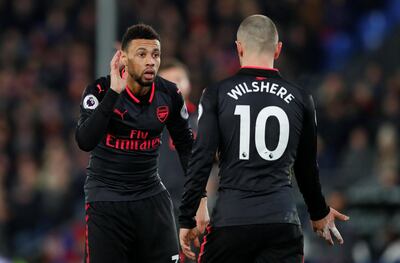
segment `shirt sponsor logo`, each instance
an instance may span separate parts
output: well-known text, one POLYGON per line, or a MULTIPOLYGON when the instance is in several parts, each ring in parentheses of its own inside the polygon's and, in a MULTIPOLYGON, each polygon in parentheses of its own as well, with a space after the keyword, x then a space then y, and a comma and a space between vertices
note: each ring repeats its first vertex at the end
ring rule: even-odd
POLYGON ((115 135, 108 133, 105 138, 105 145, 110 148, 128 151, 144 151, 156 149, 161 145, 160 137, 152 137, 154 138, 149 137, 148 131, 136 130, 131 130, 129 138, 123 137, 119 137, 115 135))
POLYGON ((169 107, 167 106, 159 106, 157 109, 157 117, 161 123, 165 122, 168 117, 169 113, 169 107))
POLYGON ((120 138, 115 136, 111 134, 107 134, 105 138, 105 145, 110 148, 129 151, 144 151, 149 150, 156 149, 159 147, 160 143, 160 138, 157 137, 144 140, 133 139, 127 138, 120 138))
POLYGON ((84 109, 88 109, 92 110, 96 108, 99 104, 98 100, 94 95, 90 94, 86 96, 83 101, 83 105, 84 109))

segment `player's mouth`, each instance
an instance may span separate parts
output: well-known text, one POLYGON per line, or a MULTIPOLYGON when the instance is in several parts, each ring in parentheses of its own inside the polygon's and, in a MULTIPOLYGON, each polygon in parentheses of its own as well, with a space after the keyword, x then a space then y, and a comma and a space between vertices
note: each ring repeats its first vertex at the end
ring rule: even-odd
POLYGON ((152 81, 154 79, 155 75, 155 70, 153 69, 146 69, 143 74, 144 79, 148 81, 152 81))

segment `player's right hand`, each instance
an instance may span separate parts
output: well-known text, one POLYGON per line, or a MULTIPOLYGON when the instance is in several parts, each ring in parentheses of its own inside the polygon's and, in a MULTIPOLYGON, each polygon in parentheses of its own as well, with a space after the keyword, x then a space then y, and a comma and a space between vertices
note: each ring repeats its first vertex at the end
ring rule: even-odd
POLYGON ((200 204, 195 216, 197 228, 198 229, 200 233, 204 233, 208 224, 209 224, 210 220, 210 219, 207 206, 207 197, 203 197, 200 202, 200 204))
POLYGON ((196 255, 191 249, 191 244, 192 240, 193 242, 196 247, 200 247, 200 243, 199 238, 200 233, 197 227, 191 229, 181 228, 179 232, 180 246, 181 244, 182 251, 188 258, 192 260, 196 260, 196 255))
POLYGON ((121 78, 120 69, 120 63, 122 54, 122 50, 118 50, 114 55, 110 63, 110 75, 111 81, 110 88, 114 90, 115 92, 120 93, 126 88, 126 79, 121 78))
POLYGON ((346 221, 349 220, 349 217, 339 212, 332 208, 330 208, 330 211, 327 216, 320 220, 312 221, 310 222, 312 223, 313 231, 317 233, 317 235, 326 240, 330 245, 334 245, 333 238, 332 240, 331 232, 336 238, 339 242, 339 244, 343 244, 344 242, 343 238, 338 230, 335 225, 335 220, 336 218, 342 221, 346 221))

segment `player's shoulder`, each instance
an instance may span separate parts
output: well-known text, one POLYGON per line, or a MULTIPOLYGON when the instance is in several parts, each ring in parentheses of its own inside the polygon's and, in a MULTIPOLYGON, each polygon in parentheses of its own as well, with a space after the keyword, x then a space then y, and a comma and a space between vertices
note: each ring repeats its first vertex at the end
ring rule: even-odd
POLYGON ((226 86, 230 86, 238 81, 238 77, 239 79, 241 76, 237 74, 230 76, 218 81, 214 84, 209 87, 211 87, 215 89, 221 89, 221 88, 226 86))
POLYGON ((308 100, 308 98, 312 97, 312 94, 308 87, 304 87, 294 82, 283 77, 281 77, 280 80, 284 86, 289 87, 293 90, 300 95, 301 100, 304 102, 308 100))
POLYGON ((84 108, 87 109, 92 110, 96 108, 102 100, 106 92, 110 87, 110 76, 105 76, 97 79, 91 83, 89 83, 83 92, 82 97, 81 103, 84 108))
POLYGON ((208 91, 206 92, 213 93, 217 93, 225 88, 227 88, 231 87, 234 82, 235 84, 235 75, 234 75, 218 81, 209 85, 204 89, 208 91))
POLYGON ((85 90, 84 94, 91 94, 101 99, 105 94, 110 87, 110 77, 108 74, 107 76, 103 76, 95 80, 91 83, 89 83, 85 90))
POLYGON ((295 89, 299 90, 301 92, 307 92, 305 93, 309 92, 302 86, 292 81, 282 77, 283 78, 280 78, 281 81, 287 85, 293 87, 295 89))

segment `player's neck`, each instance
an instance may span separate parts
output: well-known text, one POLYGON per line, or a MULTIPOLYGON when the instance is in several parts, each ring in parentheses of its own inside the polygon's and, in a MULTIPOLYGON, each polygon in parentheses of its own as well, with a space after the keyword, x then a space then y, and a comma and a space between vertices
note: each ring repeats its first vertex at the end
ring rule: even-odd
POLYGON ((274 59, 269 56, 249 56, 247 57, 242 57, 241 62, 241 67, 250 67, 269 68, 274 68, 274 59))
POLYGON ((141 86, 138 82, 134 80, 130 77, 128 75, 127 82, 127 87, 133 94, 138 96, 142 96, 148 93, 150 89, 150 86, 141 86))

